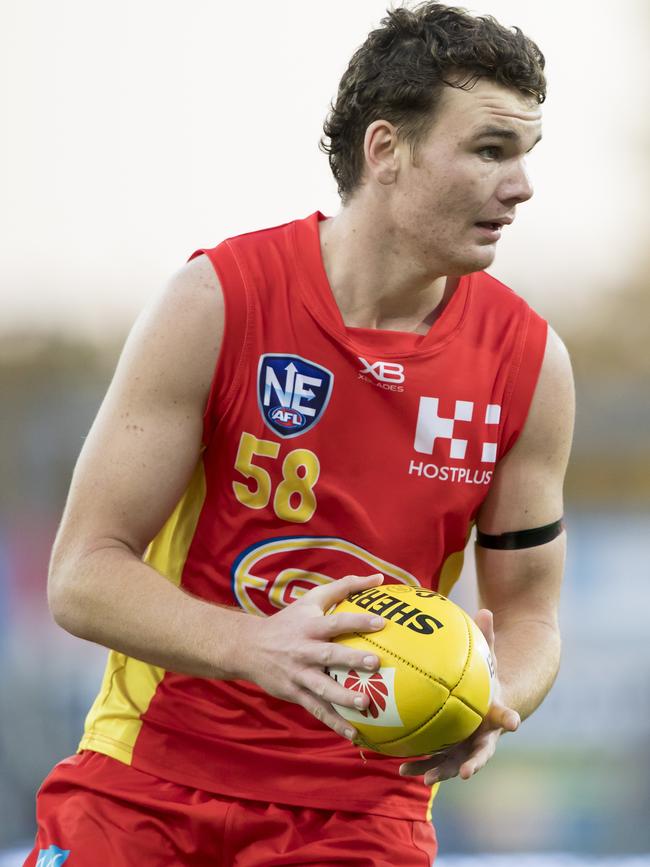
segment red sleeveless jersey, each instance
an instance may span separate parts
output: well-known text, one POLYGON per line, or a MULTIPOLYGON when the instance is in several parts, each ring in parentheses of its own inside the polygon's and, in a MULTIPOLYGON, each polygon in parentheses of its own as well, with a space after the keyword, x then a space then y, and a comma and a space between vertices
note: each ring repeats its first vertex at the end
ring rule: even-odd
MULTIPOLYGON (((386 583, 421 585, 447 594, 457 579, 471 526, 488 491, 495 465, 521 433, 539 374, 546 341, 546 323, 509 289, 483 272, 463 277, 444 311, 426 335, 345 327, 322 265, 317 213, 306 219, 227 240, 206 253, 218 274, 225 300, 226 322, 223 344, 204 417, 203 452, 187 490, 146 553, 145 560, 171 580, 199 597, 261 616, 271 615, 314 586, 350 574, 384 573, 386 583)), ((111 651, 102 688, 88 716, 80 749, 93 749, 172 781, 236 797, 329 809, 347 809, 421 820, 430 795, 420 778, 401 778, 396 771, 401 761, 357 750, 298 706, 273 698, 249 682, 225 682, 182 676, 111 651)))

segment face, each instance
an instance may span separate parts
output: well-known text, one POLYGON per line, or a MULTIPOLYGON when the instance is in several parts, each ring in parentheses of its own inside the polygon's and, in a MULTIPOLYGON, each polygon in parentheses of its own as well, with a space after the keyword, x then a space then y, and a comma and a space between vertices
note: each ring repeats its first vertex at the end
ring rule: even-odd
POLYGON ((486 80, 479 80, 470 91, 445 86, 433 125, 418 147, 413 161, 408 143, 399 142, 394 155, 396 170, 393 182, 384 187, 394 233, 426 266, 445 274, 455 276, 486 268, 492 263, 502 228, 513 221, 517 205, 530 199, 533 192, 525 167, 525 157, 541 137, 541 112, 538 103, 515 91, 486 80))

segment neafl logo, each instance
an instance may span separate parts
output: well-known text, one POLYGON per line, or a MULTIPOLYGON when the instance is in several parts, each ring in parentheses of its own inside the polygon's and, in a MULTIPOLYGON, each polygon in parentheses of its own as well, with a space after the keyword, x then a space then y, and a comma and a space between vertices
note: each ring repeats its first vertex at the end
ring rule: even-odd
POLYGON ((39 851, 36 863, 36 867, 60 867, 68 859, 71 850, 64 850, 52 844, 48 849, 41 849, 39 851))
POLYGON ((327 671, 334 680, 345 688, 368 695, 370 705, 364 710, 359 710, 334 704, 335 709, 348 721, 372 725, 388 727, 403 727, 403 722, 399 714, 395 697, 395 668, 386 668, 382 667, 376 672, 358 672, 354 669, 331 667, 327 671))
POLYGON ((258 367, 257 395, 259 408, 265 424, 278 435, 284 439, 295 437, 313 428, 323 416, 332 393, 334 375, 325 368, 300 356, 275 353, 268 353, 260 356, 258 367))

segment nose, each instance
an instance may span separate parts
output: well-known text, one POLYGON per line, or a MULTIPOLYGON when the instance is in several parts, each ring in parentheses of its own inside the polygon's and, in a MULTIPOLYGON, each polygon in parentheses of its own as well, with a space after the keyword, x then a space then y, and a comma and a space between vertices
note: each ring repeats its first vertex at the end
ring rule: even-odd
POLYGON ((500 190, 500 197, 503 202, 511 205, 522 203, 530 199, 533 195, 534 189, 526 167, 525 161, 522 159, 516 162, 504 180, 500 190))

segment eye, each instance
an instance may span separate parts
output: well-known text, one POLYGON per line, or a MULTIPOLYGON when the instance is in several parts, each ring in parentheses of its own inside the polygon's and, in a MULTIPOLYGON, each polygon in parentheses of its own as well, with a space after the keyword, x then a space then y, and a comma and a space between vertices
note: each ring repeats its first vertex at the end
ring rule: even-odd
POLYGON ((478 151, 480 155, 489 160, 498 160, 502 155, 502 148, 499 146, 484 146, 478 151))

